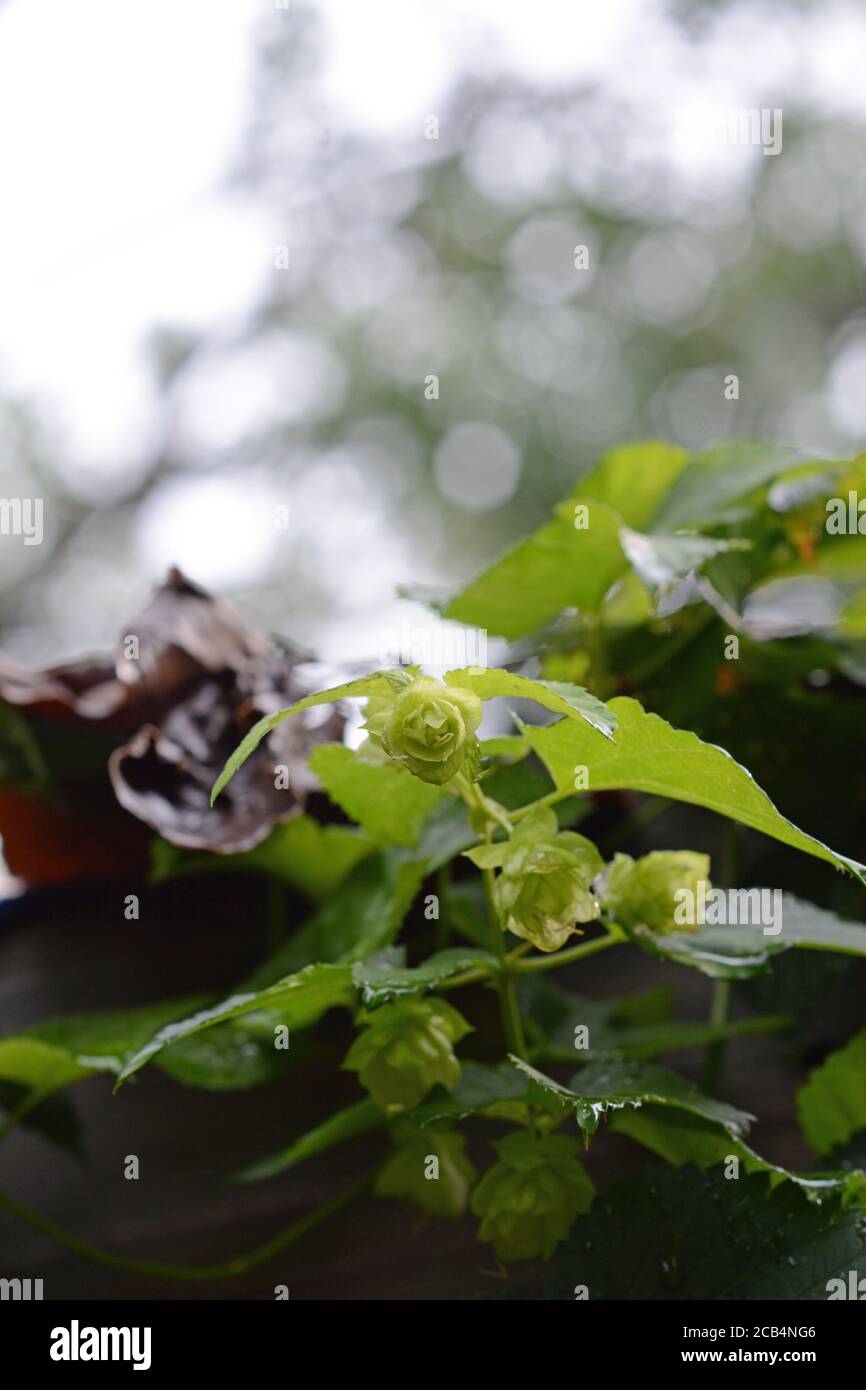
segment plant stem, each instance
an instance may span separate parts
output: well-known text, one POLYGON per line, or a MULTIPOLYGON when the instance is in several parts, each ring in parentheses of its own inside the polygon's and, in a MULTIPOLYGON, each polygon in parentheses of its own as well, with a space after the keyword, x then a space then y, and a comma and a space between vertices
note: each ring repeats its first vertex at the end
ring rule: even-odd
POLYGON ((439 992, 455 989, 494 978, 491 970, 483 966, 478 966, 460 973, 437 983, 436 988, 439 992))
MULTIPOLYGON (((707 1045, 702 1081, 702 1089, 709 1095, 714 1094, 718 1084, 724 1050, 724 1039, 707 1045)), ((731 981, 717 978, 714 982, 709 1018, 709 1022, 714 1025, 721 1025, 727 1023, 731 992, 731 981)))
POLYGON ((502 967, 497 979, 503 1028, 508 1049, 525 1060, 527 1053, 514 976, 508 966, 504 938, 493 896, 493 869, 485 869, 483 875, 492 949, 498 958, 502 967))
MULTIPOLYGON (((556 969, 573 961, 586 958, 626 941, 627 937, 616 924, 609 924, 608 934, 566 950, 561 950, 550 954, 523 959, 524 954, 530 947, 527 942, 500 958, 507 974, 519 974, 556 969)), ((435 987, 441 992, 496 978, 496 972, 481 964, 442 981, 435 987)))
MULTIPOLYGON (((503 1032, 508 1049, 525 1060, 527 1053, 514 976, 507 962, 504 934, 495 905, 493 869, 484 869, 482 873, 487 911, 489 941, 490 947, 501 967, 496 974, 496 985, 499 995, 503 1032)), ((470 782, 463 774, 458 774, 454 780, 466 805, 480 817, 484 827, 484 838, 487 844, 492 843, 494 825, 500 824, 510 835, 511 821, 508 813, 494 801, 485 797, 478 785, 470 782)))
POLYGON ((61 1245, 86 1259, 117 1269, 150 1277, 192 1282, 218 1280, 236 1277, 265 1262, 355 1199, 372 1182, 372 1174, 368 1174, 345 1192, 321 1205, 267 1242, 246 1254, 220 1264, 208 1265, 172 1265, 129 1257, 99 1248, 79 1238, 40 1213, 0 1192, 0 1207, 39 1230, 61 1245))
POLYGON ((575 794, 573 790, 556 790, 516 810, 509 812, 511 822, 518 821, 525 816, 538 809, 553 805, 575 794))
POLYGON ((520 973, 544 971, 554 969, 580 959, 584 959, 607 949, 612 946, 622 944, 627 938, 620 928, 613 924, 609 927, 608 934, 564 951, 560 951, 519 961, 514 968, 520 973))
MULTIPOLYGON (((735 886, 739 873, 741 826, 736 822, 728 822, 725 833, 720 877, 723 885, 726 889, 735 886)), ((714 1094, 718 1086, 725 1050, 724 1039, 707 1045, 701 1088, 709 1094, 714 1094)), ((731 981, 717 978, 714 982, 709 1017, 710 1023, 719 1025, 727 1023, 731 999, 731 981)))

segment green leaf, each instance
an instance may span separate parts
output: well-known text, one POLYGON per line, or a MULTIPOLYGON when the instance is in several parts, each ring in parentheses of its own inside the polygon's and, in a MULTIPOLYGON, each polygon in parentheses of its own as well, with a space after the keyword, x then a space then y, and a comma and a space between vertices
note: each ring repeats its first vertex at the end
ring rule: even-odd
POLYGON ((793 448, 760 441, 732 441, 719 445, 693 457, 686 468, 681 472, 654 517, 651 529, 655 532, 672 531, 682 527, 712 524, 724 519, 727 511, 732 505, 764 487, 775 478, 799 467, 812 468, 815 460, 805 458, 793 448))
MULTIPOLYGON (((40 1047, 50 1044, 55 1055, 54 1081, 60 1086, 83 1078, 99 1073, 120 1074, 127 1060, 170 1022, 185 1018, 191 1010, 201 1009, 206 1002, 202 996, 167 1001, 126 1010, 102 1011, 47 1020, 19 1041, 26 1042, 38 1037, 40 1047)), ((211 1090, 245 1089, 277 1078, 302 1058, 297 1047, 292 1056, 273 1047, 273 1033, 246 1027, 248 1018, 213 1029, 205 1040, 197 1036, 184 1040, 159 1059, 159 1067, 179 1083, 211 1090)))
POLYGON ((151 851, 154 881, 159 882, 188 873, 237 872, 258 871, 269 874, 315 901, 320 901, 334 891, 356 864, 373 850, 373 840, 361 830, 341 825, 322 825, 309 815, 301 814, 275 827, 266 840, 250 851, 230 855, 188 852, 158 838, 152 842, 151 851))
POLYGON ((848 1271, 862 1268, 866 1246, 862 1210, 839 1202, 812 1203, 791 1183, 772 1187, 766 1176, 756 1174, 728 1182, 720 1171, 701 1173, 690 1167, 675 1171, 646 1170, 627 1183, 616 1184, 575 1227, 555 1257, 547 1296, 572 1301, 576 1286, 587 1286, 590 1300, 827 1300, 829 1279, 848 1280, 848 1271))
POLYGON ((335 702, 341 699, 360 697, 392 692, 396 685, 402 684, 402 673, 380 671, 336 687, 309 695, 287 708, 264 716, 247 734, 228 759, 211 792, 212 805, 228 782, 269 733, 282 721, 312 707, 335 702))
POLYGON ((424 878, 478 839, 470 824, 465 804, 451 797, 437 805, 426 821, 417 845, 413 850, 394 846, 364 859, 300 930, 242 985, 242 989, 256 991, 316 961, 349 963, 363 959, 392 944, 424 878))
POLYGON ((706 926, 696 932, 682 931, 663 936, 639 928, 632 936, 634 943, 655 956, 694 968, 714 978, 744 979, 766 972, 773 956, 794 948, 859 956, 866 955, 866 926, 843 919, 833 913, 788 894, 783 894, 781 914, 782 930, 778 935, 767 935, 761 926, 743 925, 706 926))
POLYGON ((688 459, 684 451, 674 446, 655 442, 625 446, 610 453, 556 510, 554 519, 511 549, 448 604, 444 616, 487 629, 513 640, 544 628, 568 608, 597 613, 610 588, 631 563, 652 586, 686 573, 738 542, 708 541, 692 537, 666 537, 655 540, 637 533, 651 522, 667 489, 680 474, 688 459), (582 505, 587 514, 577 516, 582 505))
POLYGON ((370 1099, 366 1098, 331 1115, 319 1125, 304 1134, 283 1149, 240 1171, 234 1179, 239 1182, 254 1182, 269 1178, 350 1139, 385 1125, 386 1117, 370 1099))
POLYGON ((622 547, 632 567, 644 584, 651 589, 667 587, 677 579, 701 568, 707 561, 726 551, 751 548, 748 541, 712 539, 694 535, 674 536, 648 536, 624 527, 619 534, 622 547))
POLYGON ((589 475, 578 483, 574 495, 606 503, 630 527, 642 530, 648 527, 656 514, 665 495, 688 463, 688 454, 682 448, 660 441, 649 441, 630 444, 616 448, 606 455, 589 475))
POLYGON ((43 1045, 47 1045, 67 1058, 70 1067, 78 1067, 87 1076, 99 1072, 119 1074, 128 1056, 144 1044, 154 1031, 202 1006, 205 1001, 203 996, 178 998, 128 1009, 98 1011, 46 1020, 28 1032, 20 1041, 37 1040, 43 1045))
POLYGON ((601 738, 595 731, 572 720, 561 720, 546 728, 521 726, 527 740, 546 766, 559 790, 574 789, 576 767, 588 768, 588 788, 593 791, 627 788, 703 806, 847 871, 866 884, 866 866, 836 852, 804 832, 780 814, 749 773, 723 749, 704 742, 691 732, 675 729, 659 716, 645 712, 637 701, 623 697, 612 699, 608 707, 616 719, 616 741, 601 738))
POLYGON ((118 1074, 129 1056, 170 1019, 175 1019, 202 1002, 200 998, 184 998, 126 1010, 103 1011, 48 1020, 23 1035, 0 1039, 0 1079, 28 1089, 10 1113, 9 1123, 15 1123, 26 1115, 32 1116, 45 1099, 59 1090, 100 1073, 118 1074))
POLYGON ((392 762, 375 763, 364 761, 354 752, 339 743, 320 745, 309 758, 309 766, 321 782, 329 796, 351 819, 359 823, 379 845, 416 845, 425 821, 432 810, 447 794, 442 787, 426 783, 392 762))
POLYGON ((493 757, 500 758, 507 763, 521 762, 528 757, 530 751, 522 738, 518 735, 501 735, 483 740, 481 744, 481 751, 482 757, 493 757))
POLYGON ((427 861, 408 857, 404 849, 375 854, 362 862, 333 895, 324 901, 311 918, 244 983, 243 989, 258 990, 315 962, 346 963, 362 959, 386 947, 394 940, 427 872, 427 861))
POLYGON ((477 1114, 487 1113, 499 1106, 529 1103, 530 1088, 527 1078, 506 1061, 494 1066, 466 1060, 462 1065, 460 1080, 449 1090, 440 1088, 425 1099, 423 1103, 412 1112, 410 1118, 423 1125, 434 1124, 444 1120, 461 1120, 477 1114))
POLYGON ((566 715, 569 719, 583 723, 610 739, 616 726, 616 720, 609 708, 583 688, 569 683, 532 679, 502 670, 471 668, 449 671, 445 677, 446 684, 470 689, 483 700, 498 697, 530 700, 555 713, 566 715))
POLYGON ((437 952, 419 966, 408 968, 389 960, 373 957, 355 964, 352 971, 353 984, 361 991, 364 1005, 375 1007, 391 999, 433 988, 444 981, 469 969, 484 967, 492 973, 498 969, 498 959, 490 951, 457 947, 437 952))
POLYGON ((350 967, 328 964, 314 964, 262 990, 232 996, 216 1005, 200 1011, 185 1019, 172 1023, 161 1029, 126 1061, 119 1074, 118 1084, 122 1083, 161 1053, 164 1048, 211 1027, 259 1010, 279 1009, 282 1022, 289 1028, 302 1028, 318 1020, 331 1007, 351 1007, 354 999, 350 967))
POLYGON ((180 1084, 212 1091, 228 1091, 245 1090, 276 1081, 307 1060, 311 1049, 307 1035, 292 1039, 291 1049, 279 1049, 274 1046, 274 1026, 283 1021, 279 1014, 265 1018, 253 1013, 213 1028, 205 1034, 192 1035, 166 1050, 158 1059, 159 1069, 180 1084))
POLYGON ((563 1108, 572 1110, 587 1141, 595 1134, 602 1116, 612 1109, 649 1104, 669 1106, 699 1115, 721 1126, 733 1137, 739 1137, 747 1131, 753 1116, 732 1106, 704 1095, 686 1079, 671 1071, 645 1062, 617 1061, 592 1065, 573 1077, 569 1087, 561 1085, 518 1058, 512 1057, 512 1061, 528 1079, 539 1100, 549 1099, 563 1108))
POLYGON ((625 1134, 677 1168, 689 1163, 705 1168, 737 1158, 745 1173, 761 1172, 768 1174, 772 1187, 787 1180, 793 1183, 811 1200, 819 1202, 829 1199, 861 1200, 866 1192, 866 1174, 852 1170, 815 1174, 801 1174, 768 1162, 747 1145, 701 1117, 685 1112, 649 1106, 618 1113, 611 1118, 610 1126, 613 1131, 625 1134))
POLYGON ((717 1024, 700 1021, 680 1021, 672 1017, 674 991, 654 990, 632 997, 594 1000, 566 992, 554 982, 539 976, 526 976, 520 983, 519 996, 527 1028, 532 1037, 532 1060, 551 1062, 601 1061, 619 1059, 644 1059, 733 1037, 759 1035, 785 1027, 789 1021, 783 1016, 759 1016, 717 1024), (660 1003, 667 1000, 667 1008, 654 1018, 635 1018, 635 1012, 641 1004, 660 1003), (575 1031, 579 1026, 587 1029, 588 1046, 575 1049, 575 1031))
POLYGON ((811 1145, 821 1154, 827 1153, 836 1146, 848 1142, 853 1135, 866 1128, 866 1027, 844 1047, 832 1053, 822 1065, 810 1073, 809 1080, 797 1093, 797 1106, 800 1123, 811 1145))
POLYGON ((26 1099, 19 1107, 18 1114, 28 1111, 54 1092, 94 1074, 96 1067, 84 1065, 67 1051, 34 1037, 21 1036, 0 1039, 0 1078, 26 1088, 28 1092, 26 1099))
POLYGON ((513 640, 532 633, 552 622, 564 610, 572 607, 596 613, 609 587, 627 566, 619 540, 620 517, 600 501, 590 502, 589 523, 585 529, 575 528, 575 502, 561 503, 553 520, 508 551, 446 606, 444 616, 513 640))

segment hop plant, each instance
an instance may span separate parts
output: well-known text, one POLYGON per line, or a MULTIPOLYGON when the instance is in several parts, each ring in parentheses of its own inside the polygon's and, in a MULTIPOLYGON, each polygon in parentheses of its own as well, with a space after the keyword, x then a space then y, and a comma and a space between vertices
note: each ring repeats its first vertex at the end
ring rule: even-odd
POLYGON ((422 1131, 412 1130, 408 1135, 398 1136, 403 1141, 380 1171, 375 1188, 377 1194, 407 1201, 426 1213, 447 1220, 457 1219, 465 1210, 476 1172, 465 1152, 465 1141, 460 1133, 452 1129, 430 1127, 422 1131))
POLYGON ((707 855, 689 851, 650 852, 636 861, 627 855, 617 854, 608 869, 604 894, 605 907, 627 931, 642 925, 659 934, 669 934, 688 925, 676 916, 680 901, 677 895, 685 890, 696 897, 699 883, 704 882, 709 892, 710 859, 707 855))
POLYGON ((370 739, 381 746, 388 756, 425 782, 441 785, 460 771, 475 772, 480 749, 475 733, 481 720, 483 709, 481 699, 470 690, 446 685, 432 677, 416 676, 396 696, 378 695, 368 700, 366 726, 370 739))
POLYGON ((529 1131, 517 1131, 495 1144, 500 1159, 484 1176, 473 1193, 471 1207, 474 1214, 481 1218, 480 1239, 491 1242, 499 1258, 506 1262, 542 1257, 548 1259, 568 1233, 576 1217, 589 1209, 594 1195, 592 1182, 578 1160, 579 1146, 575 1139, 559 1134, 540 1137, 529 1131))
POLYGON ((435 1084, 452 1087, 460 1077, 460 1066, 452 1045, 472 1030, 455 1008, 439 998, 420 1000, 414 999, 391 1003, 361 1017, 364 1029, 349 1049, 342 1067, 355 1072, 377 1106, 388 1113, 394 1114, 418 1104, 435 1084))
POLYGON ((542 808, 520 821, 509 839, 469 851, 467 856, 481 868, 500 868, 494 883, 494 904, 504 927, 544 952, 556 951, 576 930, 578 925, 599 917, 600 907, 590 885, 603 868, 603 862, 595 846, 588 840, 573 832, 559 831, 555 814, 549 808, 542 808))

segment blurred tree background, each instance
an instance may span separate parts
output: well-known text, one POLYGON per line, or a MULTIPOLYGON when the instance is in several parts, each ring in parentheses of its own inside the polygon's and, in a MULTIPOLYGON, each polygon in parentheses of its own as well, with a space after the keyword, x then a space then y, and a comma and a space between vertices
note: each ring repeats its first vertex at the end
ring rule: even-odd
POLYGON ((203 328, 171 305, 142 326, 153 407, 130 455, 93 469, 39 393, 5 393, 0 412, 0 493, 45 497, 45 543, 0 546, 0 634, 5 648, 26 660, 54 659, 106 643, 171 560, 233 599, 253 622, 341 659, 374 657, 382 627, 421 620, 420 606, 393 599, 397 583, 451 587, 544 517, 555 499, 613 443, 659 435, 696 449, 731 436, 761 435, 827 454, 855 452, 866 434, 864 59, 866 15, 857 3, 631 3, 504 6, 478 0, 460 7, 375 4, 360 16, 332 3, 252 6, 249 33, 257 55, 247 92, 248 118, 221 195, 256 211, 263 232, 236 253, 254 258, 245 308, 203 328), (720 140, 710 127, 721 112, 782 110, 782 152, 720 140), (416 68, 426 45, 439 56, 430 73, 416 68), (724 381, 738 376, 739 400, 725 399, 724 381))

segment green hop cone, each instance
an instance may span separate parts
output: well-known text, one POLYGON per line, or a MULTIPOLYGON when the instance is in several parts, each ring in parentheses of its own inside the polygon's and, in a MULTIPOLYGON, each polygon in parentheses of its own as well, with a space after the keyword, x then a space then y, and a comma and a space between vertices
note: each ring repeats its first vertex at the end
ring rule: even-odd
POLYGON ((703 881, 709 893, 710 860, 708 855, 689 851, 651 852, 636 861, 626 855, 617 853, 607 872, 604 894, 605 906, 616 921, 628 931, 643 925, 658 934, 666 934, 696 926, 694 915, 689 918, 687 893, 691 895, 691 905, 695 905, 699 884, 703 881))
POLYGON ((412 1130, 408 1136, 397 1136, 404 1141, 379 1172, 375 1189, 377 1194, 407 1201, 426 1213, 447 1220, 457 1219, 466 1209, 469 1193, 476 1176, 475 1170, 465 1153, 465 1140, 456 1130, 431 1127, 422 1131, 412 1130))
POLYGON ((601 910, 590 885, 604 866, 596 847, 588 840, 572 832, 559 831, 555 814, 549 808, 543 808, 520 820, 509 839, 469 851, 468 855, 480 868, 500 868, 494 883, 494 904, 503 926, 517 936, 529 941, 542 952, 551 952, 560 948, 577 927, 598 917, 601 910))
POLYGON ((482 717, 483 708, 480 698, 469 690, 449 686, 431 677, 417 676, 394 697, 376 696, 368 700, 366 726, 371 739, 380 745, 391 758, 425 782, 440 785, 462 770, 474 775, 479 755, 479 746, 475 734, 482 717))
POLYGON ((589 1209, 595 1193, 592 1183, 578 1159, 579 1147, 577 1140, 564 1135, 555 1134, 540 1138, 530 1131, 514 1132, 495 1144, 500 1159, 484 1176, 473 1192, 471 1206, 473 1213, 481 1218, 480 1239, 493 1243, 497 1256, 505 1262, 541 1257, 549 1259, 555 1248, 568 1234, 577 1216, 589 1209))
POLYGON ((459 1080, 461 1069, 452 1046, 472 1029, 452 1005, 438 998, 421 1000, 414 999, 394 1002, 362 1016, 364 1030, 353 1043, 343 1063, 344 1068, 355 1072, 377 1106, 387 1113, 394 1114, 417 1105, 434 1085, 452 1086, 459 1080))

